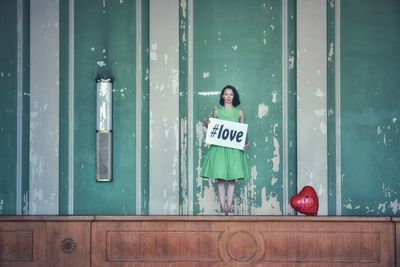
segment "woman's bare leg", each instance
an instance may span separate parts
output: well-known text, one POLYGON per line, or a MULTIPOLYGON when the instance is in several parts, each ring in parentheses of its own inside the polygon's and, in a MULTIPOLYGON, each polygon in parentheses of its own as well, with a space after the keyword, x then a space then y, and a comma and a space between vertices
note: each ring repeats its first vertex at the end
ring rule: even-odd
POLYGON ((226 214, 228 210, 227 211, 226 200, 226 194, 225 185, 225 181, 221 179, 217 179, 218 183, 218 192, 220 203, 222 213, 223 211, 226 214))
POLYGON ((233 204, 234 195, 235 189, 235 185, 236 181, 234 180, 232 180, 227 182, 227 211, 230 212, 233 204))

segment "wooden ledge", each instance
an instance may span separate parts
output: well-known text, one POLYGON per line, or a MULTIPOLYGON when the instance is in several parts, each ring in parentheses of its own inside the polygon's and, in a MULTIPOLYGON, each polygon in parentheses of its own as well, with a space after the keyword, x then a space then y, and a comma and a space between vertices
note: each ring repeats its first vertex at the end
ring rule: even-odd
POLYGON ((160 221, 170 222, 174 221, 179 222, 219 222, 223 221, 232 222, 277 222, 281 221, 294 222, 388 222, 392 221, 392 217, 380 217, 358 216, 285 216, 95 216, 94 220, 97 221, 160 221))
POLYGON ((0 222, 20 221, 39 222, 51 222, 55 221, 72 222, 89 222, 94 221, 95 216, 51 216, 45 215, 47 216, 39 216, 35 215, 29 216, 2 216, 4 215, 0 216, 0 222))
POLYGON ((50 221, 82 222, 105 221, 109 222, 118 221, 132 221, 136 222, 145 221, 152 221, 157 222, 161 221, 168 222, 219 222, 223 221, 234 222, 275 222, 279 221, 294 222, 392 222, 400 222, 400 217, 384 217, 362 216, 305 216, 301 215, 295 216, 218 216, 204 216, 200 215, 194 216, 172 215, 168 216, 161 215, 137 216, 107 216, 109 215, 93 216, 36 216, 38 215, 28 216, 0 216, 0 222, 15 221, 30 221, 32 222, 37 221, 41 222, 50 221))

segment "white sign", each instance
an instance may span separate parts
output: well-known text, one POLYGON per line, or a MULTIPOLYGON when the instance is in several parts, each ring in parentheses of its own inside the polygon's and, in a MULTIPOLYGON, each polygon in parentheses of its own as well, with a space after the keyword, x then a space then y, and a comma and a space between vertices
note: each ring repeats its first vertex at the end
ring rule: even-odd
POLYGON ((234 122, 212 118, 210 118, 207 130, 206 137, 206 143, 221 146, 239 149, 243 150, 245 144, 247 132, 248 124, 234 122))

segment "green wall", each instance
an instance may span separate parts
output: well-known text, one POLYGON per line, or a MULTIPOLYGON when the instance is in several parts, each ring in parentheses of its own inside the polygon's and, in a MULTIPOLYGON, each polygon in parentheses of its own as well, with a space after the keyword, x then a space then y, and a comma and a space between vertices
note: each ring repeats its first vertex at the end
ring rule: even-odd
POLYGON ((28 208, 29 166, 29 91, 28 83, 29 79, 29 67, 28 63, 29 53, 29 6, 28 1, 24 1, 24 6, 28 9, 21 10, 21 36, 25 41, 19 48, 18 43, 18 2, 13 0, 5 0, 0 2, 0 30, 2 33, 0 39, 0 91, 2 95, 0 99, 0 168, 0 215, 25 214, 28 212, 28 208), (18 124, 20 124, 20 136, 17 131, 18 124), (18 91, 18 86, 20 86, 22 97, 18 91), (17 184, 17 175, 21 178, 17 184), (17 65, 19 60, 22 65, 17 65), (21 79, 17 80, 20 74, 21 79), (17 53, 21 53, 19 58, 17 53), (20 160, 20 164, 16 163, 20 160), (18 111, 20 114, 18 118, 18 111))
POLYGON ((136 28, 135 1, 75 1, 75 26, 74 37, 75 43, 74 86, 75 90, 74 151, 74 200, 74 214, 135 214, 136 210, 135 201, 136 184, 135 179, 136 138, 135 127, 136 122, 135 105, 136 98, 135 77, 136 71, 135 66, 136 28), (113 87, 113 181, 109 183, 98 183, 95 176, 96 156, 96 119, 95 115, 96 99, 95 77, 100 61, 104 61, 114 74, 115 80, 113 87))
POLYGON ((0 205, 0 213, 5 214, 14 214, 16 211, 16 184, 15 180, 16 174, 17 142, 16 134, 17 132, 17 78, 17 56, 16 52, 17 42, 17 33, 15 30, 17 26, 17 21, 15 15, 17 12, 17 3, 14 1, 1 1, 0 6, 1 13, 0 20, 0 28, 1 32, 7 32, 8 38, 2 33, 0 60, 0 86, 3 88, 0 100, 1 106, 0 120, 2 124, 1 131, 0 148, 1 152, 0 157, 2 168, 0 179, 0 189, 2 197, 0 205))
POLYGON ((378 2, 374 1, 349 0, 341 2, 341 53, 340 72, 341 80, 340 84, 341 92, 341 119, 342 187, 342 195, 343 215, 390 215, 397 214, 399 209, 398 199, 400 191, 400 181, 399 177, 400 169, 400 135, 399 131, 400 119, 400 56, 399 52, 400 44, 400 1, 388 0, 378 2))
MULTIPOLYGON (((252 169, 253 180, 238 182, 236 209, 238 214, 283 214, 288 210, 284 199, 296 193, 296 129, 302 125, 296 125, 296 0, 288 0, 288 18, 283 18, 282 1, 212 0, 194 0, 192 11, 184 0, 180 2, 179 37, 179 106, 180 136, 179 145, 180 179, 179 184, 180 214, 188 214, 190 204, 195 215, 212 214, 217 211, 215 183, 199 178, 200 167, 208 149, 204 142, 204 130, 200 123, 218 103, 218 94, 224 85, 231 84, 238 88, 249 127, 250 148, 247 152, 252 169), (285 22, 288 28, 287 43, 283 40, 285 22), (193 128, 189 128, 190 116, 193 116, 193 128), (285 48, 288 56, 284 60, 285 48)), ((162 197, 149 195, 149 71, 149 1, 141 1, 140 69, 137 69, 137 1, 74 1, 74 11, 70 13, 70 0, 60 0, 60 142, 59 153, 60 163, 59 188, 60 214, 91 214, 132 215, 149 213, 149 199, 162 197), (98 183, 95 176, 96 156, 95 78, 99 61, 104 61, 115 73, 113 132, 113 181, 109 183, 98 183), (68 162, 72 153, 73 172, 69 173, 68 162), (142 87, 138 95, 137 78, 141 81, 142 87), (74 80, 70 80, 70 70, 73 70, 74 80), (141 111, 136 110, 137 102, 141 104, 141 111), (138 147, 137 136, 142 140, 138 147), (136 165, 140 155, 141 165, 136 165), (68 135, 73 128, 73 136, 68 135)), ((400 189, 398 174, 400 170, 399 133, 400 111, 400 54, 400 2, 393 0, 377 1, 367 0, 341 0, 339 10, 335 9, 338 1, 328 0, 327 94, 328 150, 328 214, 386 216, 399 214, 398 196, 400 189), (336 38, 340 38, 340 47, 335 47, 336 38), (340 21, 339 33, 336 27, 340 21)), ((28 214, 29 167, 29 0, 23 0, 22 65, 18 70, 17 1, 5 0, 0 2, 0 28, 2 32, 0 55, 0 123, 0 214, 28 214), (23 98, 19 98, 17 90, 22 81, 23 98), (18 189, 16 179, 19 174, 20 184, 18 189)))
POLYGON ((203 118, 208 117, 211 111, 215 106, 219 106, 219 93, 225 85, 230 84, 237 88, 241 96, 242 103, 240 107, 245 111, 246 120, 249 125, 249 136, 250 148, 247 152, 252 170, 252 179, 248 181, 239 181, 236 190, 236 211, 240 214, 257 214, 261 213, 278 214, 283 214, 283 180, 282 169, 283 151, 282 147, 283 139, 283 119, 282 56, 283 51, 282 34, 282 1, 213 1, 194 1, 193 12, 193 89, 194 101, 193 105, 194 123, 194 186, 194 214, 210 213, 209 203, 214 202, 217 191, 215 185, 209 180, 205 180, 199 177, 200 167, 208 149, 204 141, 204 129, 200 126, 203 118))

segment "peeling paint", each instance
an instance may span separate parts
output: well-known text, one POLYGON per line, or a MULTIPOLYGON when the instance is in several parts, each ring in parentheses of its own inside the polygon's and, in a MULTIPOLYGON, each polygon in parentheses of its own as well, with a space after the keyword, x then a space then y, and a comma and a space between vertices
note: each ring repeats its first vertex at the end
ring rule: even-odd
POLYGON ((277 91, 273 91, 272 94, 272 103, 277 103, 277 91))
POLYGON ((322 88, 317 88, 316 93, 315 91, 315 96, 320 97, 325 97, 325 93, 320 89, 322 88))
POLYGON ((153 43, 152 45, 151 43, 150 58, 151 60, 156 61, 157 61, 157 47, 158 47, 157 43, 153 43))
POLYGON ((210 73, 208 72, 203 72, 203 78, 209 78, 210 77, 210 73))
POLYGON ((325 135, 327 134, 327 124, 324 122, 320 122, 319 128, 322 134, 325 135))
POLYGON ((272 160, 273 166, 272 168, 273 172, 279 172, 280 164, 280 154, 279 149, 280 147, 278 139, 275 136, 274 138, 274 149, 273 156, 272 160))
POLYGON ((215 192, 213 183, 215 179, 204 179, 200 176, 202 157, 203 159, 202 151, 203 143, 205 140, 205 128, 203 127, 201 122, 197 122, 195 126, 196 126, 196 136, 198 141, 197 146, 198 160, 196 170, 197 170, 196 183, 198 188, 200 188, 199 192, 196 195, 199 205, 199 209, 201 214, 214 214, 219 211, 219 205, 217 193, 215 192))
POLYGON ((253 165, 251 168, 251 173, 252 181, 258 180, 257 179, 257 170, 256 165, 253 165))
POLYGON ((397 213, 400 209, 400 204, 398 200, 398 199, 393 200, 395 201, 390 201, 389 208, 393 209, 392 210, 392 212, 395 216, 397 213))
POLYGON ((274 175, 271 180, 271 185, 277 184, 276 183, 278 180, 274 175))
POLYGON ((269 107, 263 103, 262 103, 258 105, 258 113, 257 117, 261 119, 266 116, 268 115, 269 107))
POLYGON ((294 69, 294 67, 295 57, 292 55, 288 58, 289 62, 289 67, 288 65, 289 69, 294 69))
POLYGON ((379 125, 378 125, 377 129, 377 133, 379 136, 382 132, 381 126, 379 125))
POLYGON ((220 43, 222 40, 222 33, 220 32, 218 32, 218 36, 217 39, 220 43))
POLYGON ((220 94, 220 91, 209 91, 207 92, 198 92, 198 95, 203 96, 215 96, 220 94))
POLYGON ((185 0, 181 0, 180 3, 181 8, 182 10, 182 14, 183 18, 186 18, 187 14, 187 1, 185 0))
POLYGON ((277 193, 271 192, 268 196, 266 187, 261 188, 261 207, 252 207, 251 210, 251 214, 258 215, 282 215, 282 212, 280 208, 280 203, 278 199, 277 193))
POLYGON ((331 61, 333 60, 334 52, 334 43, 332 42, 331 41, 328 55, 328 61, 332 62, 331 61))
POLYGON ((154 136, 153 131, 154 124, 153 115, 151 111, 149 113, 149 147, 152 148, 153 146, 153 140, 154 136))
POLYGON ((263 40, 262 38, 264 45, 267 45, 267 41, 266 32, 264 29, 263 34, 263 40))

